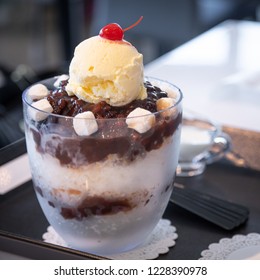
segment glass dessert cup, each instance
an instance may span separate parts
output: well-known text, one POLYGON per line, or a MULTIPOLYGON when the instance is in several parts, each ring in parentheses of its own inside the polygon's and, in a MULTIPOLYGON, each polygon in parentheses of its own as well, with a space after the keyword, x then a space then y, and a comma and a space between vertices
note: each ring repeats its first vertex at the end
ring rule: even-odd
MULTIPOLYGON (((78 136, 73 128, 73 118, 45 112, 32 107, 27 97, 28 89, 23 92, 23 99, 26 141, 34 187, 38 200, 45 215, 51 225, 69 247, 96 254, 106 256, 129 250, 144 242, 160 220, 168 203, 172 190, 178 160, 180 141, 182 110, 181 104, 182 94, 180 90, 169 83, 152 78, 145 78, 154 85, 173 92, 176 104, 171 107, 155 113, 155 123, 146 133, 140 133, 128 127, 124 118, 114 119, 96 119, 98 131, 88 136, 78 136), (32 118, 36 111, 41 116, 39 122, 32 118)), ((57 77, 40 82, 52 90, 57 77)), ((139 122, 145 122, 146 115, 132 118, 139 122)))

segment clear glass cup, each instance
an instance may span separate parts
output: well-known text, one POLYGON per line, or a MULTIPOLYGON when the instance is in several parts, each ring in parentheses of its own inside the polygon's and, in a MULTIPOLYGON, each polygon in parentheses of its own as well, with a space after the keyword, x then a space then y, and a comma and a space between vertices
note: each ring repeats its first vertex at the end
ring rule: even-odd
MULTIPOLYGON (((125 119, 97 119, 98 131, 89 136, 80 136, 75 133, 73 126, 73 118, 40 111, 32 106, 27 96, 28 89, 23 92, 23 100, 26 140, 33 182, 38 200, 45 215, 51 225, 69 247, 96 254, 106 256, 129 250, 144 242, 160 220, 168 203, 172 190, 178 159, 181 129, 182 109, 182 93, 178 88, 166 82, 151 78, 147 78, 153 84, 173 93, 177 103, 173 106, 154 114, 156 121, 152 128, 143 134, 127 127, 125 119), (33 117, 36 113, 40 113, 40 120, 36 121, 33 117)), ((54 88, 55 77, 40 82, 50 89, 54 88)), ((145 121, 145 117, 135 117, 136 121, 141 122, 145 121)))
POLYGON ((230 149, 231 145, 231 141, 229 136, 221 131, 221 128, 213 122, 201 116, 188 111, 184 113, 182 124, 182 128, 180 149, 179 162, 177 168, 177 176, 184 177, 190 177, 202 174, 205 171, 206 165, 214 162, 222 158, 230 149))

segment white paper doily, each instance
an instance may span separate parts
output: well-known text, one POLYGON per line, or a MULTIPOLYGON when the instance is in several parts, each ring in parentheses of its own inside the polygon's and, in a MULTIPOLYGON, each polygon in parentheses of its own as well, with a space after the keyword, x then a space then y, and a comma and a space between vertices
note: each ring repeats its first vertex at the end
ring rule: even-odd
POLYGON ((232 260, 247 260, 251 259, 260 260, 260 234, 256 233, 251 233, 247 235, 236 235, 231 238, 224 238, 219 241, 219 243, 214 243, 209 245, 208 249, 201 252, 201 256, 200 260, 223 260, 227 259, 232 260))
MULTIPOLYGON (((176 242, 175 241, 178 237, 176 232, 176 228, 172 225, 170 221, 165 219, 161 219, 156 227, 152 233, 146 241, 140 246, 130 251, 115 255, 110 256, 108 257, 113 259, 138 260, 145 260, 158 258, 159 254, 164 254, 168 252, 170 247, 174 246, 176 242)), ((55 231, 51 226, 49 226, 46 233, 43 234, 43 240, 49 243, 62 246, 67 247, 65 242, 55 231)))

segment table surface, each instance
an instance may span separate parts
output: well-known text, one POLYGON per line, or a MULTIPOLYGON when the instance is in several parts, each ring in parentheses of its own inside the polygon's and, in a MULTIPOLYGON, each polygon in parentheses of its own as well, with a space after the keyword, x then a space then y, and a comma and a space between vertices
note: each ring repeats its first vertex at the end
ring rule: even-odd
MULTIPOLYGON (((250 216, 247 222, 239 227, 231 231, 225 230, 193 214, 174 204, 169 203, 165 213, 164 218, 169 219, 177 229, 178 237, 176 241, 176 245, 170 249, 169 253, 159 256, 159 259, 199 259, 202 251, 208 248, 209 244, 216 243, 222 238, 227 237, 231 237, 236 234, 242 234, 246 235, 253 232, 260 232, 260 206, 259 202, 260 192, 260 172, 232 166, 224 162, 208 166, 205 173, 199 176, 188 178, 177 178, 177 182, 191 189, 195 189, 222 198, 241 204, 249 208, 250 212, 250 216)), ((43 245, 42 236, 47 229, 48 223, 43 214, 36 198, 31 181, 29 180, 18 187, 0 196, 0 230, 13 234, 27 238, 33 242, 36 241, 43 245)), ((17 157, 21 155, 25 152, 25 142, 22 140, 17 143, 12 144, 9 150, 4 150, 0 151, 1 164, 5 159, 9 161, 13 157, 17 157)), ((41 258, 43 253, 39 253, 31 257, 41 258)), ((0 251, 4 244, 0 237, 0 251)), ((75 255, 72 254, 68 257, 74 259, 75 255)), ((62 254, 57 256, 57 258, 64 258, 62 254)), ((7 255, 2 255, 3 259, 7 255)), ((49 254, 49 257, 53 256, 49 254)))
POLYGON ((205 116, 223 125, 260 132, 260 50, 260 23, 247 21, 237 21, 229 20, 220 24, 183 45, 173 50, 145 66, 145 75, 151 76, 170 81, 180 87, 184 95, 184 108, 205 116))

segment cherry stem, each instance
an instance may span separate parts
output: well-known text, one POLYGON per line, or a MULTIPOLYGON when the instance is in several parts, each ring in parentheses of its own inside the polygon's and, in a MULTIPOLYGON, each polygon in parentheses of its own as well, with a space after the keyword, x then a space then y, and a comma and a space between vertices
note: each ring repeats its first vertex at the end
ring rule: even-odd
POLYGON ((135 23, 128 27, 122 30, 124 31, 124 32, 131 29, 137 25, 142 21, 143 17, 142 15, 135 23))

